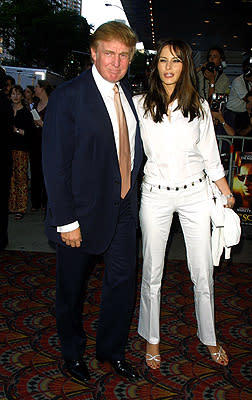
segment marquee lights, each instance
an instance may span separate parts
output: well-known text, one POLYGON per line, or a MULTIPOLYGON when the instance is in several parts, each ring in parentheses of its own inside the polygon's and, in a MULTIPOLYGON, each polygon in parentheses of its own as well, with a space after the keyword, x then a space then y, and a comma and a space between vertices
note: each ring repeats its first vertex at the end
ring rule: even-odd
POLYGON ((155 47, 155 39, 154 24, 154 20, 152 10, 153 9, 152 4, 152 0, 149 0, 149 8, 150 22, 151 26, 152 40, 153 47, 155 47))

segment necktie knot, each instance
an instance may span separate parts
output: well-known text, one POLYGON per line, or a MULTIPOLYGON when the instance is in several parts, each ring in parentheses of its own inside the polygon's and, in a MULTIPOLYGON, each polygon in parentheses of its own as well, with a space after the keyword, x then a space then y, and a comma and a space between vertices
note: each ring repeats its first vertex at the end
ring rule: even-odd
POLYGON ((117 84, 115 84, 113 88, 115 94, 118 94, 119 93, 119 89, 117 84))

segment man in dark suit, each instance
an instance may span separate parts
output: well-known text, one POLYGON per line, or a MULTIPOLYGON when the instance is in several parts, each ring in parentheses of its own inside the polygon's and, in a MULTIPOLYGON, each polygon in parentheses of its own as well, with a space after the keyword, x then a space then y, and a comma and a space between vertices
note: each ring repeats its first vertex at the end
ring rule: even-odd
POLYGON ((100 362, 108 361, 117 373, 129 379, 135 379, 139 376, 136 371, 125 359, 125 351, 133 308, 135 292, 136 255, 137 199, 137 177, 142 159, 142 148, 137 117, 127 83, 123 80, 135 51, 136 37, 130 28, 120 22, 110 22, 100 26, 91 37, 91 53, 94 65, 78 77, 56 89, 50 98, 43 129, 43 166, 48 199, 46 226, 48 238, 57 243, 57 269, 56 312, 57 328, 64 360, 71 375, 80 380, 87 381, 90 377, 87 367, 82 358, 85 351, 86 339, 82 321, 83 293, 87 277, 87 270, 93 255, 103 253, 105 264, 100 314, 98 324, 96 342, 96 357, 100 362), (127 137, 127 143, 122 145, 122 131, 127 137))
POLYGON ((10 183, 12 168, 12 157, 10 147, 10 136, 13 132, 14 120, 14 115, 12 107, 10 102, 4 92, 6 81, 6 75, 4 70, 0 66, 0 160, 1 182, 0 210, 0 250, 3 250, 8 244, 8 203, 9 195, 10 183))

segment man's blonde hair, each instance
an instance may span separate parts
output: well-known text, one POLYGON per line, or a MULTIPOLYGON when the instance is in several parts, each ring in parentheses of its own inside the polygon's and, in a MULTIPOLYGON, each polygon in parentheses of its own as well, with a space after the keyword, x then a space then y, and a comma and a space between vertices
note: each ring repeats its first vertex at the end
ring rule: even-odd
POLYGON ((91 37, 90 42, 90 47, 96 50, 100 41, 120 40, 120 41, 130 48, 130 60, 133 58, 135 51, 137 39, 135 33, 128 26, 123 23, 115 21, 111 21, 100 25, 91 37))

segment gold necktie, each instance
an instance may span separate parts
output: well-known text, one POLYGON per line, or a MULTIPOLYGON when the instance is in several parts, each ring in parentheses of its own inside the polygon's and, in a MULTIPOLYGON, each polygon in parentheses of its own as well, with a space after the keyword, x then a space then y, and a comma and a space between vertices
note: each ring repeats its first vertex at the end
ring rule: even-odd
POLYGON ((121 197, 124 198, 128 192, 130 188, 131 184, 131 161, 129 140, 127 124, 124 112, 122 106, 118 87, 116 84, 113 88, 114 92, 114 103, 116 111, 118 121, 119 129, 119 162, 121 177, 122 184, 121 185, 121 197))

